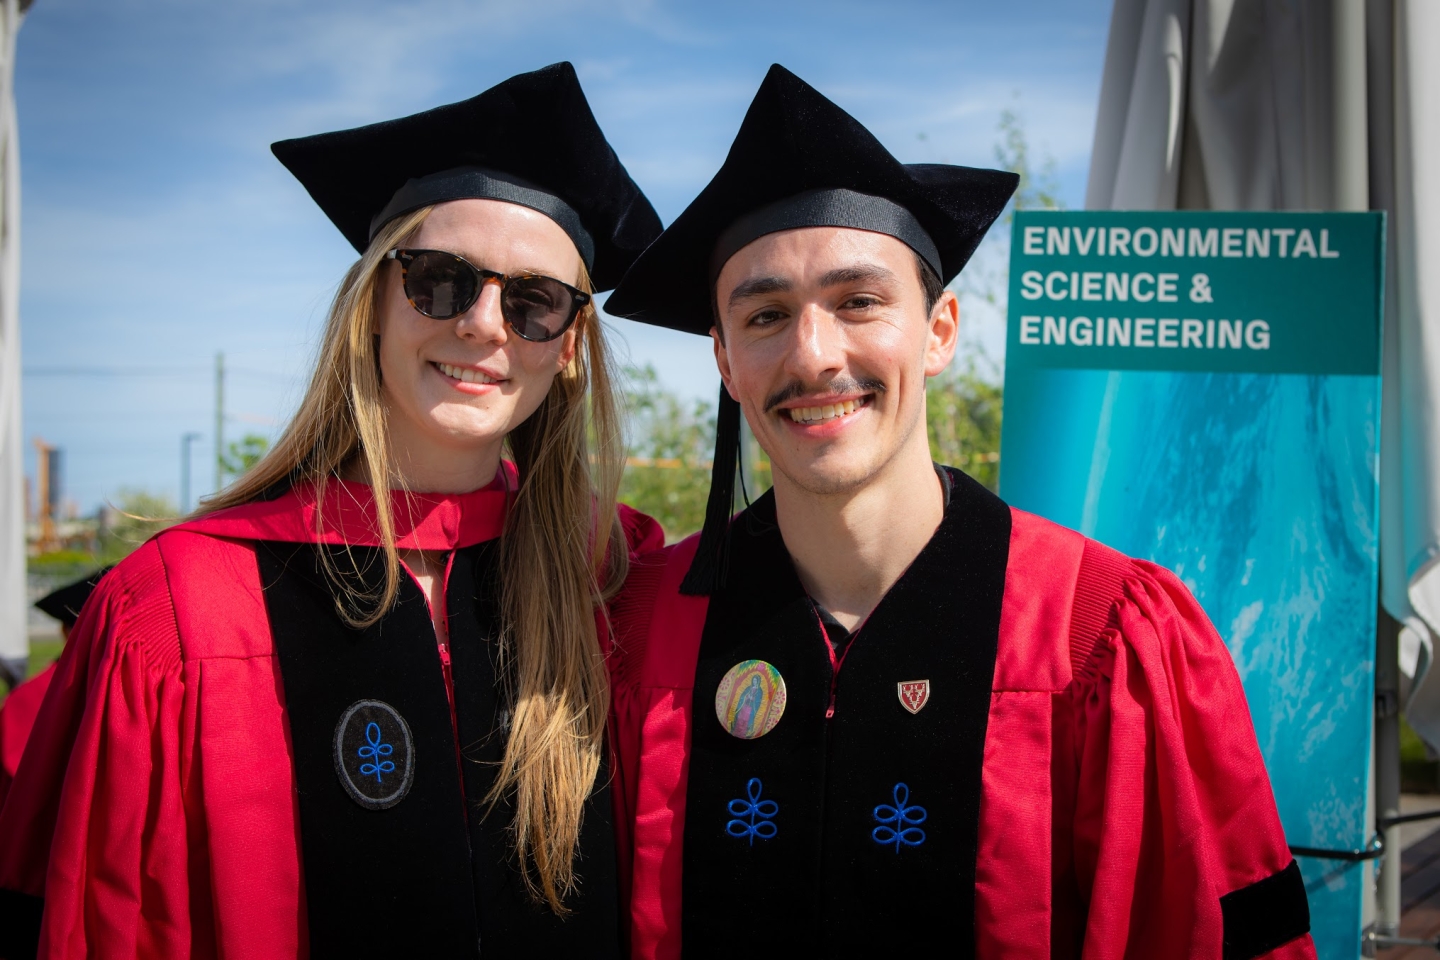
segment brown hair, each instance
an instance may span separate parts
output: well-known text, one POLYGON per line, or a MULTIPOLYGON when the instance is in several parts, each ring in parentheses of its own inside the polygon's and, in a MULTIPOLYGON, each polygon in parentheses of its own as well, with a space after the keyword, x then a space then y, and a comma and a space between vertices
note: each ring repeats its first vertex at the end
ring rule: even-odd
MULTIPOLYGON (((487 803, 514 796, 513 840, 529 892, 559 915, 568 912, 563 901, 577 886, 574 866, 584 805, 599 772, 609 700, 608 678, 598 639, 595 607, 617 591, 627 571, 628 554, 614 505, 623 466, 623 444, 611 364, 594 306, 587 306, 574 326, 578 344, 573 361, 557 375, 538 409, 506 438, 519 476, 501 540, 501 660, 514 706, 506 750, 487 803)), ((325 488, 343 467, 352 467, 370 479, 384 560, 383 587, 368 591, 323 553, 341 617, 356 629, 377 623, 394 604, 402 577, 389 491, 406 487, 390 459, 377 353, 383 255, 415 234, 432 208, 425 208, 386 224, 343 278, 330 310, 316 366, 301 406, 272 450, 234 484, 203 503, 200 514, 264 498, 275 486, 311 482, 323 504, 325 488)), ((592 289, 583 267, 577 286, 592 289)), ((316 509, 317 533, 325 520, 316 509)))

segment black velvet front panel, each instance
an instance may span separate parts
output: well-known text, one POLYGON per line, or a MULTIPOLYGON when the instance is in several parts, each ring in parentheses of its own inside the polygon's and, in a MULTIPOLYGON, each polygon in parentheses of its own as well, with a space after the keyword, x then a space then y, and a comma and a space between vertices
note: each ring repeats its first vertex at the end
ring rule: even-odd
POLYGON ((683 934, 685 957, 731 956, 742 942, 778 955, 835 956, 880 955, 923 943, 944 943, 947 955, 971 956, 974 942, 974 883, 982 764, 1010 533, 1009 508, 969 478, 952 471, 953 494, 936 535, 859 630, 835 685, 834 716, 826 720, 832 673, 816 612, 801 587, 774 521, 773 495, 763 497, 733 525, 728 585, 710 604, 696 674, 694 718, 685 828, 683 934), (775 730, 755 740, 737 740, 715 718, 713 697, 726 670, 743 659, 766 659, 784 676, 789 701, 775 730), (901 706, 896 684, 928 679, 930 700, 914 715, 901 706), (745 829, 759 819, 775 824, 771 837, 745 829), (766 800, 776 805, 770 818, 752 810, 766 800))
MULTIPOLYGON (((434 631, 423 595, 410 578, 403 578, 398 603, 378 624, 359 632, 341 622, 319 565, 319 549, 336 549, 337 564, 351 564, 341 549, 288 543, 259 543, 256 554, 284 686, 293 750, 312 958, 411 957, 422 942, 429 957, 474 957, 479 944, 468 844, 449 709, 434 631), (369 809, 352 799, 338 778, 334 757, 337 724, 351 705, 360 700, 383 701, 404 718, 413 738, 413 772, 409 793, 387 809, 369 809)), ((374 548, 350 548, 354 566, 372 580, 382 576, 383 559, 374 548)))
MULTIPOLYGON (((504 798, 491 809, 485 803, 508 737, 510 696, 497 662, 496 546, 493 541, 456 551, 447 584, 447 607, 455 707, 454 727, 429 610, 417 586, 406 576, 395 608, 374 628, 355 632, 340 621, 318 565, 320 547, 290 544, 259 544, 257 554, 285 689, 295 756, 312 957, 409 956, 445 957, 510 956, 619 957, 619 910, 608 773, 603 769, 581 826, 580 892, 565 901, 571 912, 563 919, 531 901, 521 879, 509 830, 514 808, 504 798), (337 769, 334 745, 369 747, 368 735, 389 743, 398 783, 409 753, 411 785, 402 798, 381 809, 375 796, 353 797, 340 777, 359 775, 361 764, 337 769), (362 707, 338 739, 336 726, 360 701, 380 701, 403 718, 405 731, 371 707, 362 707), (365 732, 367 719, 378 722, 375 735, 365 732)), ((383 568, 378 551, 352 547, 353 562, 337 550, 336 561, 378 578, 383 568)))
POLYGON ((753 944, 757 952, 775 956, 813 956, 821 942, 824 913, 820 871, 823 864, 828 732, 825 716, 831 672, 817 618, 773 524, 773 494, 766 494, 749 509, 767 532, 752 536, 745 514, 732 525, 727 589, 711 598, 697 666, 684 843, 682 938, 685 958, 734 955, 737 943, 753 944), (760 658, 776 667, 786 682, 787 700, 784 714, 771 732, 754 740, 735 739, 720 725, 714 710, 714 694, 723 676, 735 663, 760 658), (749 804, 751 779, 760 781, 755 802, 775 802, 774 837, 734 837, 726 829, 731 817, 730 801, 749 804))
POLYGON ((619 907, 608 771, 602 767, 597 788, 587 803, 582 824, 578 893, 566 899, 570 914, 562 921, 549 908, 533 903, 524 887, 509 831, 514 810, 507 798, 490 807, 484 801, 493 784, 508 736, 510 704, 497 660, 496 557, 498 544, 493 541, 455 552, 448 595, 452 665, 475 883, 480 917, 482 953, 503 957, 620 957, 619 907))

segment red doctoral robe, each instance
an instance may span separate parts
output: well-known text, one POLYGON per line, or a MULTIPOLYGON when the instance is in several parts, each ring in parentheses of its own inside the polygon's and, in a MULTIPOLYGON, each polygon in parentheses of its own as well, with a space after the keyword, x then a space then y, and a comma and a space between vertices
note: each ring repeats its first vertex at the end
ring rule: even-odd
POLYGON ((16 772, 35 719, 55 672, 55 663, 15 688, 0 706, 0 809, 4 806, 5 799, 16 772))
MULTIPOLYGON (((309 953, 294 755, 280 666, 257 570, 255 541, 378 545, 367 486, 336 481, 328 487, 324 537, 317 539, 313 489, 292 490, 275 500, 242 505, 161 532, 106 575, 71 632, 0 821, 0 898, 44 908, 39 948, 40 958, 122 957, 296 958, 309 953)), ((453 550, 493 539, 500 533, 507 494, 498 480, 488 488, 462 495, 394 495, 397 540, 401 549, 453 550)), ((653 520, 622 507, 622 520, 632 549, 658 547, 664 540, 653 520)))
MULTIPOLYGON (((1304 916, 1300 934, 1281 932, 1282 946, 1248 953, 1274 958, 1314 958, 1305 906, 1236 670, 1226 647, 1190 593, 1167 569, 1128 558, 1037 516, 1009 510, 1009 543, 981 769, 974 879, 974 956, 1008 958, 1229 958, 1222 898, 1234 892, 1272 889, 1279 879, 1288 883, 1289 906, 1304 916)), ((615 793, 623 888, 631 888, 631 955, 647 959, 680 957, 683 920, 708 907, 682 903, 682 890, 693 888, 683 849, 694 739, 712 720, 714 687, 697 688, 697 658, 712 599, 677 592, 698 544, 694 537, 634 563, 625 591, 612 612, 615 635, 613 719, 619 782, 615 793)), ((724 817, 756 809, 759 781, 749 801, 712 802, 716 844, 726 844, 724 817)), ((840 717, 855 655, 867 642, 868 623, 858 633, 830 700, 840 717)), ((746 855, 777 842, 732 819, 729 838, 750 836, 746 855)), ((1249 917, 1264 942, 1267 905, 1263 895, 1249 917)), ((717 917, 714 929, 743 930, 745 916, 717 917)), ((932 804, 923 828, 934 834, 943 812, 932 804)), ((784 800, 758 814, 780 822, 786 813, 784 800)), ((727 874, 713 892, 750 883, 727 874)), ((903 945, 908 931, 902 923, 887 934, 903 945)), ((766 797, 785 766, 765 778, 766 797)), ((800 907, 805 883, 788 889, 800 907)), ((864 917, 868 906, 862 900, 847 907, 864 917)), ((705 953, 705 943, 690 942, 686 953, 705 953)), ((785 725, 798 702, 793 684, 785 725)), ((801 765, 805 757, 788 754, 782 764, 801 765)), ((727 740, 731 748, 763 742, 727 740)))

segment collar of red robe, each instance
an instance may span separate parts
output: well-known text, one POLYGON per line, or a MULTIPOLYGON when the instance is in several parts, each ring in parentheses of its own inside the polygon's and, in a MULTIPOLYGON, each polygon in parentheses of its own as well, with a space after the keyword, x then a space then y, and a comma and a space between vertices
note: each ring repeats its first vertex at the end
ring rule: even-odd
MULTIPOLYGON (((371 487, 366 484, 336 479, 326 485, 324 504, 318 515, 323 526, 317 530, 317 498, 313 484, 298 485, 274 500, 250 502, 191 520, 172 528, 231 538, 289 542, 380 546, 371 487)), ((398 546, 402 549, 451 550, 497 538, 502 531, 509 493, 515 487, 515 465, 505 461, 495 479, 487 486, 467 493, 451 494, 390 492, 398 546)))

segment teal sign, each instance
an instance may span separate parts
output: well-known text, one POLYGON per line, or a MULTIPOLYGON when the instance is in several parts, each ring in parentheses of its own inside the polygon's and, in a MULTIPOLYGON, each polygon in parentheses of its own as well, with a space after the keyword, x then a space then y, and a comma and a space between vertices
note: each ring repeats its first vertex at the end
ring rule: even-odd
MULTIPOLYGON (((1365 847, 1373 829, 1367 811, 1378 578, 1378 498, 1383 220, 1379 213, 1019 212, 1012 241, 1000 483, 1005 500, 1174 571, 1197 598, 1226 642, 1240 675, 1290 844, 1348 851, 1365 847)), ((1367 867, 1342 861, 1301 858, 1320 957, 1357 955, 1367 867)))
POLYGON ((1379 375, 1379 321, 1381 221, 1377 214, 1060 213, 1022 212, 1016 216, 1009 297, 1008 363, 1067 368, 1379 375))

